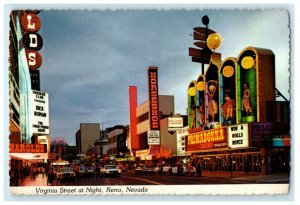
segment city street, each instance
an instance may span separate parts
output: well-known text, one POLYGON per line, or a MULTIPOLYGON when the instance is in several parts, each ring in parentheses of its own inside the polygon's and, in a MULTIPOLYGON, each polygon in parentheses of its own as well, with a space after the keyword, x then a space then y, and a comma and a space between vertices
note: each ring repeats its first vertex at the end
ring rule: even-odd
MULTIPOLYGON (((251 173, 248 175, 244 173, 233 173, 232 178, 230 172, 204 172, 202 177, 190 176, 180 176, 158 175, 136 175, 132 172, 128 172, 122 173, 121 177, 98 177, 97 179, 93 178, 80 178, 78 182, 74 181, 61 182, 56 180, 54 181, 53 186, 80 186, 93 185, 98 186, 105 185, 103 186, 112 185, 169 185, 202 184, 263 184, 268 183, 285 184, 289 183, 289 178, 288 174, 260 175, 251 173)), ((47 186, 46 176, 44 179, 41 174, 35 179, 27 178, 19 185, 24 186, 47 186)))

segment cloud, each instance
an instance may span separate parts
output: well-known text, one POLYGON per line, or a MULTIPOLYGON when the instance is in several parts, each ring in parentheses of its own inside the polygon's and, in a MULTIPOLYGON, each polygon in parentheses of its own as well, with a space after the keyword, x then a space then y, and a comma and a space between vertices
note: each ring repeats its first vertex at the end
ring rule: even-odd
POLYGON ((276 76, 282 76, 276 79, 276 85, 282 93, 287 93, 288 87, 288 72, 289 64, 287 59, 289 51, 288 23, 288 16, 286 12, 279 10, 264 11, 260 10, 218 10, 194 10, 190 11, 184 10, 158 11, 154 10, 124 11, 66 11, 50 10, 39 13, 43 25, 39 32, 44 39, 44 43, 41 53, 43 57, 43 64, 41 68, 41 90, 49 93, 50 105, 50 126, 51 137, 65 137, 70 144, 75 144, 75 133, 79 128, 79 124, 85 122, 104 122, 104 127, 129 123, 128 85, 136 85, 138 89, 138 102, 141 103, 147 100, 148 95, 147 84, 147 66, 159 66, 159 94, 175 95, 175 112, 185 114, 187 105, 186 89, 191 80, 195 80, 201 72, 201 64, 192 62, 188 54, 188 47, 194 47, 192 34, 194 27, 202 26, 201 17, 207 14, 210 18, 210 28, 220 33, 223 38, 223 44, 217 52, 221 52, 223 60, 227 57, 237 57, 241 50, 250 45, 255 46, 269 48, 276 54, 276 76))

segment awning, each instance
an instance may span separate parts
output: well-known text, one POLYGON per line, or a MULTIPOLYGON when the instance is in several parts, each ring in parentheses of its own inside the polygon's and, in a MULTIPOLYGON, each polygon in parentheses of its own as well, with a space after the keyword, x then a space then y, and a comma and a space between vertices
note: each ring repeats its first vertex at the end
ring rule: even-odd
POLYGON ((14 159, 23 160, 43 160, 48 159, 48 153, 9 153, 10 158, 14 159))

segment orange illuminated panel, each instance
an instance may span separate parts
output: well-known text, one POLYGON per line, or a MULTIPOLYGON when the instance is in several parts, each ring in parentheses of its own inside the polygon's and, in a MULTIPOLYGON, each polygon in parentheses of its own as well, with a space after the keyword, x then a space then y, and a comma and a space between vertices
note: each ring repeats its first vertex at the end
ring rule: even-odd
POLYGON ((187 151, 191 151, 209 149, 218 148, 227 146, 227 139, 226 128, 224 127, 225 128, 221 128, 205 131, 199 132, 188 135, 187 142, 187 151))
POLYGON ((129 86, 129 97, 130 121, 130 128, 131 144, 131 148, 134 149, 138 149, 139 147, 139 140, 137 134, 137 120, 136 116, 137 100, 137 87, 135 86, 129 86))

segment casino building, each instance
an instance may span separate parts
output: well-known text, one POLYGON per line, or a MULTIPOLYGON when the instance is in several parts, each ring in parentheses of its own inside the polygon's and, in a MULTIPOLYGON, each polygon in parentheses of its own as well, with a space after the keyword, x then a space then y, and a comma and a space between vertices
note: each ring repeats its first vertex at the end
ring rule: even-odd
POLYGON ((149 66, 148 69, 148 82, 149 96, 148 100, 137 106, 137 86, 129 86, 129 104, 130 108, 129 147, 131 151, 138 161, 141 160, 156 160, 173 158, 171 157, 176 155, 177 148, 176 145, 176 134, 173 135, 168 132, 168 118, 174 114, 174 96, 166 95, 159 95, 158 90, 158 67, 149 66))
MULTIPOLYGON (((40 92, 40 84, 39 73, 36 69, 40 68, 42 61, 41 56, 38 51, 42 46, 42 37, 37 33, 41 26, 41 22, 38 16, 39 11, 28 11, 15 10, 10 13, 9 34, 9 109, 9 143, 10 169, 11 179, 15 176, 20 175, 20 169, 25 166, 30 166, 31 163, 47 162, 48 156, 50 150, 49 127, 49 116, 48 93, 40 92)), ((11 185, 16 185, 16 182, 11 181, 11 185)))
POLYGON ((194 160, 200 160, 204 170, 219 171, 251 172, 260 172, 264 174, 279 172, 288 172, 290 159, 290 137, 289 130, 290 126, 289 109, 289 102, 285 101, 276 101, 276 97, 279 92, 275 87, 275 56, 272 50, 252 47, 247 47, 236 57, 229 57, 222 61, 220 54, 212 54, 208 67, 205 73, 198 76, 195 80, 191 81, 188 87, 188 107, 189 133, 186 139, 186 149, 188 153, 192 154, 194 160))

